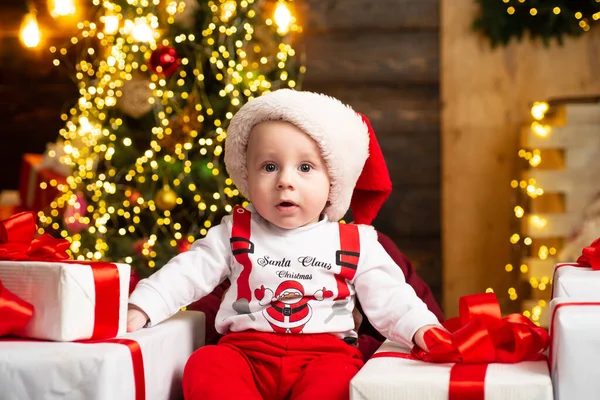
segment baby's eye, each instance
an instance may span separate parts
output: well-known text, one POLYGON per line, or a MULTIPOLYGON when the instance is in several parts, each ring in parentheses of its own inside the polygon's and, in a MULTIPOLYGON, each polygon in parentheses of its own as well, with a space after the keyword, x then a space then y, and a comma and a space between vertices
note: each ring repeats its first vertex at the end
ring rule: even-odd
POLYGON ((301 172, 310 172, 312 170, 312 166, 310 164, 304 163, 302 164, 301 164, 299 169, 300 169, 301 172))
POLYGON ((266 163, 263 167, 263 169, 267 172, 272 172, 276 171, 277 168, 275 164, 273 163, 266 163))

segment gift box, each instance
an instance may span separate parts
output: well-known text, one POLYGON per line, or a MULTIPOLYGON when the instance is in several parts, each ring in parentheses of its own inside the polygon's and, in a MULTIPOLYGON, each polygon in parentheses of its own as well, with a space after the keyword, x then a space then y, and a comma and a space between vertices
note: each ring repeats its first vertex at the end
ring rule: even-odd
POLYGON ((22 159, 19 188, 21 202, 21 206, 32 211, 40 211, 47 207, 61 192, 57 186, 66 184, 66 180, 65 176, 51 168, 43 166, 44 156, 36 154, 25 154, 22 159))
POLYGON ((554 386, 554 392, 556 400, 585 400, 598 398, 600 393, 600 370, 596 362, 600 357, 600 301, 578 301, 567 298, 556 298, 551 301, 551 333, 552 342, 550 350, 550 362, 551 374, 554 386))
POLYGON ((39 261, 0 261, 0 281, 4 287, 21 299, 34 306, 33 316, 25 327, 13 333, 19 336, 44 340, 63 341, 85 340, 92 338, 105 338, 119 336, 126 332, 127 305, 130 273, 130 266, 126 264, 114 264, 98 262, 58 261, 51 262, 39 261))
POLYGON ((135 400, 161 400, 182 398, 181 381, 185 363, 193 352, 204 344, 204 313, 192 311, 184 311, 154 327, 126 334, 123 338, 113 340, 131 341, 133 349, 123 343, 65 343, 16 340, 0 341, 0 397, 13 400, 43 399, 48 400, 135 400), (142 357, 134 356, 137 344, 142 357))
POLYGON ((574 299, 600 300, 600 271, 596 271, 589 265, 581 263, 559 263, 555 265, 553 280, 552 297, 568 297, 574 299))
MULTIPOLYGON (((447 400, 451 399, 450 388, 452 384, 451 373, 454 363, 430 363, 409 358, 410 349, 387 340, 351 381, 351 400, 431 399, 447 400)), ((552 382, 550 378, 546 361, 526 361, 513 364, 490 363, 482 381, 474 383, 484 385, 484 397, 468 397, 472 399, 479 398, 487 400, 553 400, 552 382)), ((469 374, 469 378, 476 380, 477 373, 469 374)))

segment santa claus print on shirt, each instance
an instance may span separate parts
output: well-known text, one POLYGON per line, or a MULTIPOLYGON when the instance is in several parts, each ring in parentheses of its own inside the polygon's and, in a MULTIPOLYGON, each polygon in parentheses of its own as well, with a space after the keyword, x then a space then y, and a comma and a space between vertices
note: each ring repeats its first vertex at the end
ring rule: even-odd
POLYGON ((271 289, 266 288, 262 284, 260 288, 255 289, 255 295, 261 306, 270 305, 263 310, 263 314, 275 332, 280 333, 300 333, 313 314, 309 302, 312 300, 320 301, 333 296, 333 292, 328 290, 324 287, 318 290, 311 296, 305 296, 304 288, 302 284, 296 281, 287 280, 283 282, 279 285, 274 294, 271 289))

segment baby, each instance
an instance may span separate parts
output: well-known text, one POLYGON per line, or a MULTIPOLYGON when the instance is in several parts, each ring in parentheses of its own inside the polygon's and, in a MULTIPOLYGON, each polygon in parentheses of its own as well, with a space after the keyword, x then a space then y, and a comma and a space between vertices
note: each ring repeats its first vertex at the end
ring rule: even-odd
POLYGON ((425 349, 424 332, 440 323, 406 282, 401 271, 378 242, 376 231, 369 225, 341 224, 337 222, 351 208, 356 223, 369 224, 389 194, 391 186, 373 131, 365 118, 334 98, 310 92, 279 90, 252 100, 242 107, 231 121, 225 146, 225 161, 229 175, 241 193, 252 202, 246 209, 238 207, 218 225, 211 228, 205 238, 196 241, 188 251, 177 256, 151 277, 140 281, 130 298, 128 330, 133 331, 145 326, 153 326, 170 317, 183 307, 208 294, 225 279, 230 278, 231 287, 224 297, 216 318, 216 330, 224 336, 217 345, 203 347, 194 353, 185 367, 183 382, 185 399, 348 399, 349 382, 363 364, 361 352, 351 345, 357 338, 352 314, 357 296, 365 314, 378 331, 391 340, 425 349), (382 192, 377 185, 382 179, 385 183, 382 192))

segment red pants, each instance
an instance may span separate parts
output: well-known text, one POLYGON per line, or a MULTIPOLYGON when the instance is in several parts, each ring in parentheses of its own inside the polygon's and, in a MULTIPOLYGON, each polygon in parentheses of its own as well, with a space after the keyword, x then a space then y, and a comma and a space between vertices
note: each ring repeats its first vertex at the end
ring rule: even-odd
POLYGON ((349 396, 349 382, 364 364, 360 350, 329 334, 290 334, 251 332, 229 333, 221 339, 218 345, 212 345, 201 348, 192 355, 185 366, 183 381, 184 396, 186 400, 198 399, 203 400, 219 399, 270 400, 299 399, 322 400, 347 400, 349 396))

